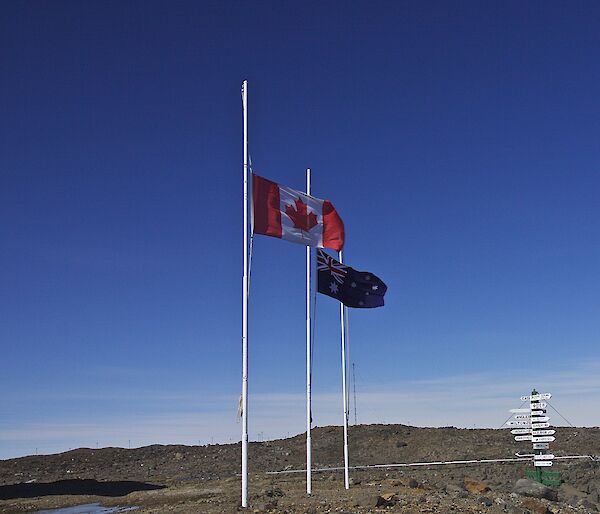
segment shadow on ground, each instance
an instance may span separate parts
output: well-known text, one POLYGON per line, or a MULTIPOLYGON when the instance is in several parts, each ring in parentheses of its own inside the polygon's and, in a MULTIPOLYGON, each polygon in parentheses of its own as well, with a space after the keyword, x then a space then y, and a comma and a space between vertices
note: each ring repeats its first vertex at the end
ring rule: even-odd
POLYGON ((117 497, 126 495, 132 492, 162 489, 166 486, 134 481, 115 481, 101 482, 91 479, 72 479, 46 483, 24 483, 0 486, 0 499, 3 500, 21 498, 28 498, 53 495, 87 495, 117 497))

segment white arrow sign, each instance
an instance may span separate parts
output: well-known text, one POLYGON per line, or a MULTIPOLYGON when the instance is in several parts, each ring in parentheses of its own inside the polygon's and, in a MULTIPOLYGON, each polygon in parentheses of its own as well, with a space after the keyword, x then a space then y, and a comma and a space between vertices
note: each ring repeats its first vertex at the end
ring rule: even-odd
POLYGON ((530 418, 530 414, 517 414, 513 417, 516 419, 528 419, 530 418))
POLYGON ((544 410, 532 410, 531 413, 532 416, 542 416, 546 414, 546 411, 544 410))
POLYGON ((531 441, 532 439, 532 435, 519 435, 515 436, 515 441, 531 441))
POLYGON ((529 413, 530 411, 530 409, 526 408, 517 408, 513 409, 510 409, 509 412, 514 413, 529 413))
POLYGON ((506 424, 510 426, 529 426, 531 422, 527 421, 508 421, 506 424))
POLYGON ((555 437, 553 436, 543 436, 541 437, 532 437, 532 442, 551 442, 555 441, 555 437))
POLYGON ((547 407, 547 403, 545 402, 541 402, 537 403, 532 403, 531 402, 530 407, 532 410, 539 409, 544 409, 547 407))
POLYGON ((531 429, 527 428, 523 428, 521 429, 513 429, 511 430, 511 434, 516 435, 527 434, 531 434, 531 429))
POLYGON ((553 454, 541 454, 537 455, 534 455, 534 460, 551 460, 555 458, 553 454))
POLYGON ((548 423, 532 423, 531 426, 533 429, 540 428, 546 428, 550 427, 550 424, 548 423))
POLYGON ((534 466, 539 467, 552 466, 552 461, 534 461, 534 466))
POLYGON ((557 432, 554 430, 534 430, 532 435, 535 437, 540 436, 554 435, 557 432))
POLYGON ((542 393, 544 394, 539 394, 527 396, 521 396, 520 399, 522 401, 533 401, 546 400, 551 398, 553 396, 549 393, 542 393))
POLYGON ((547 416, 532 416, 531 418, 531 422, 533 423, 538 422, 548 422, 550 418, 547 416))
POLYGON ((549 447, 549 443, 533 443, 533 449, 535 450, 539 450, 548 449, 549 447))

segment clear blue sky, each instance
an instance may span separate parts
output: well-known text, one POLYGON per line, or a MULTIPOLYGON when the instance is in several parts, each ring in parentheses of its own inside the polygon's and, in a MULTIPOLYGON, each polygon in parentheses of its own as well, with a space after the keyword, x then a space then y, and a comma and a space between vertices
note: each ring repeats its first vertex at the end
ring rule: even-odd
MULTIPOLYGON (((368 399, 421 390, 422 381, 441 381, 443 391, 463 377, 479 377, 476 388, 493 380, 514 385, 506 407, 533 386, 561 395, 555 372, 585 376, 588 397, 600 398, 597 368, 600 333, 600 99, 600 7, 594 2, 87 2, 29 2, 5 2, 0 13, 0 220, 0 347, 0 456, 92 446, 202 441, 240 437, 234 414, 241 383, 242 135, 240 83, 249 80, 251 154, 256 172, 290 187, 303 188, 305 167, 313 168, 313 194, 331 200, 346 223, 348 263, 379 275, 389 285, 385 308, 350 313, 351 359, 356 363, 360 413, 368 411, 368 399)), ((257 235, 253 265, 250 346, 251 438, 260 431, 272 436, 303 431, 304 355, 304 252, 301 246, 257 235), (255 397, 263 399, 271 421, 262 425, 255 397)), ((314 391, 323 398, 335 398, 340 388, 338 308, 331 298, 319 297, 317 307, 314 391)), ((393 414, 382 410, 363 420, 445 424, 456 420, 410 413, 401 404, 393 414)), ((315 423, 341 423, 341 414, 327 406, 315 411, 315 423)), ((464 425, 481 422, 462 396, 464 425)), ((578 417, 577 424, 600 424, 597 418, 578 417)), ((503 409, 482 424, 504 420, 503 409)))

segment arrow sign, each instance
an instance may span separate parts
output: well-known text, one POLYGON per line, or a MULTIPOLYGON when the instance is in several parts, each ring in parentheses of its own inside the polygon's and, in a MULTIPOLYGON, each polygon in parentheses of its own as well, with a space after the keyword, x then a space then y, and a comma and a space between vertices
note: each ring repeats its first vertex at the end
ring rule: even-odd
POLYGON ((553 466, 552 465, 552 461, 545 461, 541 460, 543 461, 534 461, 534 466, 539 467, 553 466))
MULTIPOLYGON (((531 420, 532 423, 539 422, 548 422, 550 418, 547 416, 535 416, 537 417, 532 417, 531 420)), ((515 417, 517 417, 516 415, 515 417)))
POLYGON ((547 407, 547 403, 545 402, 541 402, 537 403, 531 403, 530 406, 531 409, 544 409, 547 407))
POLYGON ((532 437, 532 442, 551 442, 555 441, 555 437, 553 436, 543 436, 541 437, 532 437))
POLYGON ((539 455, 534 455, 534 460, 551 460, 555 458, 553 454, 537 454, 539 455))
POLYGON ((530 414, 517 414, 513 417, 516 419, 526 419, 530 418, 530 414))
POLYGON ((531 413, 532 416, 542 416, 546 414, 546 411, 544 410, 532 410, 531 413))
POLYGON ((526 434, 531 434, 531 429, 527 428, 522 428, 524 429, 515 429, 511 430, 511 434, 517 435, 526 434))
POLYGON ((535 437, 540 436, 554 435, 556 431, 554 430, 534 430, 532 435, 535 437))
POLYGON ((531 426, 533 429, 540 428, 546 428, 550 427, 550 424, 548 423, 532 423, 531 426))
POLYGON ((544 393, 542 394, 533 395, 527 396, 521 396, 520 399, 522 401, 533 401, 546 400, 551 398, 553 396, 549 393, 544 393))
POLYGON ((549 447, 549 443, 533 443, 533 449, 536 450, 541 450, 548 449, 549 447))
POLYGON ((518 435, 516 436, 515 437, 515 441, 532 441, 532 435, 518 435))
POLYGON ((510 426, 529 426, 531 422, 527 421, 508 421, 506 424, 510 426))
POLYGON ((514 413, 529 413, 531 409, 527 408, 517 408, 515 409, 510 409, 509 412, 514 413))

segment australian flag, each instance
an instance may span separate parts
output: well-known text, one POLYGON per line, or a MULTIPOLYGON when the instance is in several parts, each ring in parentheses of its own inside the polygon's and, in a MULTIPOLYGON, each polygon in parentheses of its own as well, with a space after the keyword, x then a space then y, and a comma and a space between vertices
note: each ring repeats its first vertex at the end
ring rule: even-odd
POLYGON ((384 306, 384 296, 387 290, 385 283, 372 273, 359 271, 341 263, 334 259, 321 249, 317 249, 318 291, 338 300, 348 307, 361 308, 372 308, 384 306))

